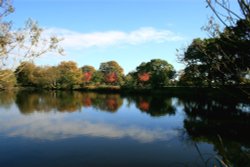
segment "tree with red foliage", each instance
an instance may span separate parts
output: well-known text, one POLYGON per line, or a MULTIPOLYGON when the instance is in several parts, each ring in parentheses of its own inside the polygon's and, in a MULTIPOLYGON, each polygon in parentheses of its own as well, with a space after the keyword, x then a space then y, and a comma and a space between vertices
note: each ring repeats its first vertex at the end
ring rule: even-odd
POLYGON ((157 59, 153 59, 149 62, 144 62, 139 65, 136 69, 135 74, 137 74, 137 81, 139 82, 139 86, 149 86, 152 88, 160 88, 165 86, 170 85, 171 82, 170 82, 175 76, 175 71, 173 66, 166 61, 165 60, 157 59))
POLYGON ((94 72, 96 71, 94 67, 86 65, 87 66, 83 66, 81 69, 83 73, 83 83, 86 84, 91 82, 93 75, 94 72))
POLYGON ((149 81, 150 77, 150 74, 147 72, 142 72, 144 73, 139 73, 138 76, 139 81, 144 82, 145 82, 149 81))
POLYGON ((107 83, 114 83, 118 81, 118 78, 116 72, 111 72, 107 74, 106 73, 105 80, 107 83))
POLYGON ((111 84, 111 83, 115 85, 122 85, 124 79, 122 78, 124 77, 123 68, 115 61, 110 61, 102 63, 101 64, 99 68, 99 71, 103 74, 104 78, 105 85, 106 84, 111 84))
POLYGON ((83 78, 85 82, 90 82, 90 81, 92 77, 92 72, 84 72, 83 75, 84 77, 83 78))

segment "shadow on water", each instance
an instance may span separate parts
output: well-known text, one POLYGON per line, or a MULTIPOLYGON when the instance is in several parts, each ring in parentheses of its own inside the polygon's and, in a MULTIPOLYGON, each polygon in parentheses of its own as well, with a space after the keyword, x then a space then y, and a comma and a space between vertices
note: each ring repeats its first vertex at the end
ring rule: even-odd
POLYGON ((212 98, 198 98, 190 96, 188 97, 180 98, 179 103, 181 103, 184 108, 184 112, 186 113, 186 117, 184 120, 184 127, 188 135, 192 142, 204 142, 213 144, 214 148, 218 154, 222 157, 211 157, 211 160, 215 160, 220 161, 222 166, 250 166, 250 138, 249 134, 250 124, 250 107, 249 103, 245 102, 240 102, 235 99, 231 99, 226 97, 224 98, 210 99, 212 98))

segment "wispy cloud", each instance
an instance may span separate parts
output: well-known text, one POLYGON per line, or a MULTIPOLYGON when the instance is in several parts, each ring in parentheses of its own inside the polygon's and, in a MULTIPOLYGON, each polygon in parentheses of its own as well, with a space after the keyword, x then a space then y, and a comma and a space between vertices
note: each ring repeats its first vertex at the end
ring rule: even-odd
POLYGON ((118 31, 108 31, 102 32, 82 33, 73 31, 65 29, 57 28, 51 28, 45 29, 45 34, 52 34, 56 35, 60 38, 64 39, 61 44, 64 48, 71 49, 80 49, 92 47, 105 47, 124 44, 135 45, 136 45, 149 42, 154 42, 159 43, 173 41, 179 41, 184 39, 183 37, 171 31, 163 29, 157 29, 150 27, 143 27, 130 32, 118 31))

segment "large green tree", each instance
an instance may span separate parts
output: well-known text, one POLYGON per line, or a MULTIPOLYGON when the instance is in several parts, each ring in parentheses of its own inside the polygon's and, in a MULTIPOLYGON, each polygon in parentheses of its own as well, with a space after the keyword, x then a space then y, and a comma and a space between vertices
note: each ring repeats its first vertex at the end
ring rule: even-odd
POLYGON ((203 39, 195 39, 188 47, 185 51, 181 59, 187 66, 185 72, 183 76, 188 77, 193 77, 188 79, 189 80, 196 79, 203 80, 202 84, 209 85, 241 85, 247 84, 248 79, 247 78, 248 71, 250 67, 250 5, 249 1, 243 0, 239 0, 237 1, 241 9, 242 15, 239 15, 235 12, 230 9, 230 1, 218 0, 210 0, 206 2, 212 10, 225 28, 220 29, 218 25, 214 21, 214 19, 210 20, 208 25, 204 29, 209 32, 211 38, 203 39), (193 71, 193 76, 187 73, 193 71), (223 13, 222 11, 226 11, 223 13))
POLYGON ((134 77, 138 77, 137 78, 139 85, 140 83, 144 84, 146 83, 150 85, 151 87, 155 88, 159 88, 170 85, 171 81, 174 77, 176 72, 175 71, 173 66, 166 61, 164 60, 158 59, 154 59, 149 62, 145 63, 141 63, 136 69, 136 72, 134 73, 134 77))

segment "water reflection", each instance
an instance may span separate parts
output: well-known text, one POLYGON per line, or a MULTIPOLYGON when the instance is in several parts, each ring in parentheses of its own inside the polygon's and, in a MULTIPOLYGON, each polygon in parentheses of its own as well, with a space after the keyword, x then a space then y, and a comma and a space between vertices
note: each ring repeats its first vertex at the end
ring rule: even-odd
POLYGON ((222 158, 216 159, 228 165, 235 166, 250 166, 250 138, 249 134, 250 122, 250 114, 247 108, 249 109, 249 104, 246 102, 242 102, 240 103, 244 108, 239 107, 239 102, 235 99, 222 98, 218 99, 202 98, 188 98, 184 98, 180 101, 184 107, 184 110, 186 114, 186 118, 184 120, 184 127, 189 136, 193 142, 203 142, 212 143, 215 149, 222 158))
POLYGON ((16 103, 21 113, 25 114, 29 114, 35 112, 47 112, 51 111, 68 112, 72 112, 79 111, 83 105, 83 107, 91 107, 101 110, 99 111, 115 112, 122 106, 123 100, 119 94, 107 94, 85 93, 78 92, 62 91, 52 91, 48 92, 44 91, 40 92, 21 91, 16 94, 16 103))
POLYGON ((159 95, 154 95, 150 96, 136 96, 128 97, 131 103, 135 103, 137 108, 141 110, 140 111, 144 112, 150 115, 150 116, 157 117, 167 115, 174 115, 176 110, 175 107, 172 102, 172 98, 170 97, 159 95))
MULTIPOLYGON (((133 124, 129 124, 127 118, 118 115, 115 117, 108 115, 95 115, 95 111, 103 111, 111 113, 117 112, 123 104, 123 98, 118 94, 102 94, 81 92, 55 91, 20 91, 16 94, 10 94, 7 96, 14 96, 13 99, 16 99, 15 103, 18 108, 18 111, 23 115, 18 115, 11 113, 1 113, 0 131, 4 132, 10 137, 18 136, 35 139, 50 140, 56 140, 69 138, 83 135, 88 136, 111 138, 124 138, 128 137, 144 143, 158 141, 166 141, 178 136, 179 131, 175 129, 165 128, 161 126, 151 127, 146 125, 144 121, 139 121, 135 120, 133 124), (92 112, 83 112, 88 109, 92 112)), ((171 107, 171 99, 167 98, 163 103, 155 108, 150 106, 146 112, 153 116, 163 115, 167 113, 174 113, 174 107, 171 107), (159 107, 164 107, 165 104, 165 109, 157 111, 159 107)), ((149 100, 149 105, 153 104, 154 100, 139 96, 129 102, 132 104, 135 103, 134 107, 140 107, 141 100, 149 100)), ((129 118, 131 120, 138 118, 129 118)), ((149 121, 148 124, 152 125, 149 121)))
POLYGON ((77 120, 67 119, 67 116, 63 115, 51 115, 49 116, 43 113, 39 113, 28 117, 18 117, 11 120, 2 120, 0 124, 1 125, 0 130, 10 137, 16 137, 16 136, 29 138, 33 139, 48 140, 57 140, 70 138, 84 135, 87 136, 97 137, 112 138, 122 138, 127 137, 131 138, 140 142, 146 143, 156 141, 165 141, 169 140, 178 135, 178 131, 174 130, 170 130, 158 129, 154 130, 146 127, 142 127, 138 125, 134 126, 123 127, 118 124, 114 124, 114 122, 94 122, 83 119, 77 120))
MULTIPOLYGON (((88 101, 93 105, 91 106, 102 111, 115 112, 122 106, 123 102, 123 100, 119 94, 95 94, 93 98, 89 98, 89 100, 87 100, 88 101)), ((84 95, 83 100, 83 101, 87 102, 86 101, 86 97, 84 95)), ((86 94, 86 96, 90 95, 91 97, 91 94, 86 94)))
POLYGON ((53 110, 61 112, 73 112, 79 110, 81 106, 81 96, 79 93, 69 92, 53 92, 55 91, 47 92, 35 92, 25 91, 21 91, 17 93, 16 98, 16 103, 18 107, 20 112, 24 114, 29 114, 35 112, 49 112, 53 110))
POLYGON ((0 91, 0 106, 2 107, 9 108, 15 101, 16 96, 16 92, 14 91, 0 91))
MULTIPOLYGON (((131 143, 131 139, 137 143, 125 155, 137 156, 150 152, 155 152, 154 162, 160 159, 163 165, 167 166, 166 155, 176 162, 181 161, 184 166, 211 166, 215 164, 219 165, 224 163, 233 166, 250 166, 250 138, 248 134, 250 127, 250 107, 249 102, 226 98, 193 97, 190 93, 189 97, 181 96, 175 98, 161 95, 138 95, 128 96, 117 94, 104 94, 80 92, 54 91, 22 91, 18 92, 0 92, 0 140, 3 135, 8 141, 10 138, 27 139, 31 141, 42 140, 48 142, 57 142, 60 140, 65 140, 69 141, 79 137, 82 140, 90 138, 88 142, 96 145, 93 139, 100 138, 105 141, 103 145, 110 142, 110 149, 115 141, 123 142, 117 145, 116 152, 120 151, 121 146, 131 143), (176 154, 178 158, 170 157, 176 154), (132 149, 139 146, 140 149, 132 149), (143 148, 145 151, 138 151, 143 148), (136 155, 132 152, 137 151, 136 155)), ((101 152, 102 149, 94 148, 101 152)), ((87 147, 88 143, 83 146, 87 147)))
MULTIPOLYGON (((96 109, 100 111, 104 111, 113 113, 118 111, 123 104, 123 99, 120 94, 107 94, 89 93, 85 93, 73 91, 74 92, 62 91, 45 91, 39 92, 21 91, 16 94, 16 103, 21 113, 25 114, 29 114, 35 112, 48 112, 52 111, 67 112, 71 112, 80 111, 82 107, 86 108, 91 107, 96 109)), ((174 115, 176 110, 174 105, 172 103, 172 98, 163 96, 129 96, 125 98, 129 101, 130 105, 133 104, 142 112, 149 114, 151 116, 155 117, 167 115, 174 115)))

